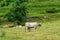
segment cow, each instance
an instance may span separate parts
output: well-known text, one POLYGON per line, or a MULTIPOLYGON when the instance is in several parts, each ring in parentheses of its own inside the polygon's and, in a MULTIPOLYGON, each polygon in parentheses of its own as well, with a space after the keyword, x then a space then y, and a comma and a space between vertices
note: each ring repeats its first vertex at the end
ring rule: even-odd
POLYGON ((34 28, 34 31, 36 31, 36 28, 41 26, 41 23, 35 22, 26 22, 25 25, 25 30, 26 32, 30 31, 30 28, 34 28))

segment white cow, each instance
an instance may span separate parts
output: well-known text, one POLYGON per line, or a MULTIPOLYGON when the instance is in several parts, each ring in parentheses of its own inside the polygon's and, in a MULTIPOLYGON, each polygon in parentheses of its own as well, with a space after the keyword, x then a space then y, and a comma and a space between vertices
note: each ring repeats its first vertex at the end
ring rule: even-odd
POLYGON ((34 31, 36 31, 36 28, 39 26, 41 26, 41 23, 35 22, 26 22, 25 24, 26 32, 30 31, 30 28, 34 28, 34 31))

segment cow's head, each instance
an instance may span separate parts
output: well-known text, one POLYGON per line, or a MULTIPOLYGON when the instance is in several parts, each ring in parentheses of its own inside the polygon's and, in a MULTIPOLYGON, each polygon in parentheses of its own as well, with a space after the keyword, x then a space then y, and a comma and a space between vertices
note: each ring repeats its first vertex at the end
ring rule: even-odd
POLYGON ((39 23, 38 22, 38 26, 41 26, 43 24, 39 23))

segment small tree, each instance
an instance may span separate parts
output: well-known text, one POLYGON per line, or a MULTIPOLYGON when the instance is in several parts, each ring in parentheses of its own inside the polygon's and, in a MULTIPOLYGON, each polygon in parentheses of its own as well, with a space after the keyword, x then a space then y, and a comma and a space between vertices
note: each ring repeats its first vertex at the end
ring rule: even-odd
POLYGON ((14 4, 12 10, 11 8, 10 12, 8 12, 6 16, 7 16, 8 21, 12 22, 17 21, 18 25, 20 22, 24 22, 26 17, 27 9, 26 4, 25 6, 26 0, 21 1, 23 0, 16 0, 14 4))

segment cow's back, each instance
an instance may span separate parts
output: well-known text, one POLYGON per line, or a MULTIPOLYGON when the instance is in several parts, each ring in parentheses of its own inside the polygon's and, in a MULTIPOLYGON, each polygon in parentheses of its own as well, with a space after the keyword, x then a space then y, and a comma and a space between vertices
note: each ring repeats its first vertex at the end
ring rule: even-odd
POLYGON ((36 22, 27 22, 26 21, 25 26, 32 27, 37 26, 39 24, 36 22))

